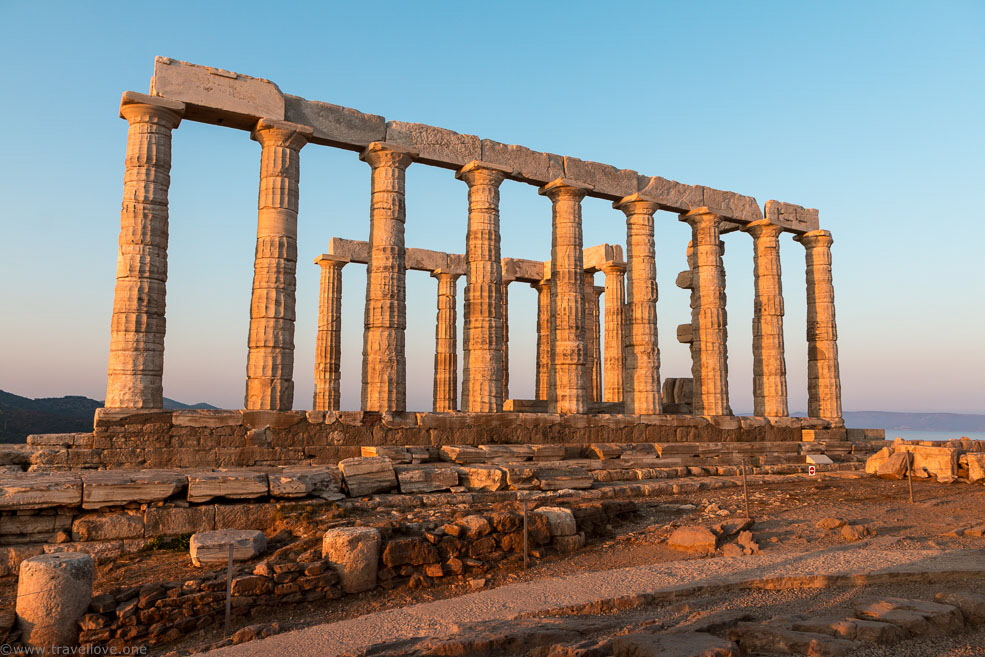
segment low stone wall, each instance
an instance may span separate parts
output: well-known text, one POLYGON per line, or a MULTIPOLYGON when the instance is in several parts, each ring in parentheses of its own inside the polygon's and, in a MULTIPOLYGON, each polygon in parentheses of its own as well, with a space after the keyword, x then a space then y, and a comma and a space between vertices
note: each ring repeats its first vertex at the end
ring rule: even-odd
POLYGON ((97 409, 93 433, 29 436, 29 444, 35 448, 31 464, 46 469, 195 467, 204 462, 221 467, 329 463, 360 455, 360 446, 413 445, 426 446, 535 443, 546 444, 680 442, 784 442, 805 440, 804 432, 828 432, 833 439, 845 439, 845 428, 833 427, 829 421, 807 418, 793 418, 606 415, 562 415, 542 413, 418 413, 388 414, 356 412, 288 411, 190 411, 97 409))

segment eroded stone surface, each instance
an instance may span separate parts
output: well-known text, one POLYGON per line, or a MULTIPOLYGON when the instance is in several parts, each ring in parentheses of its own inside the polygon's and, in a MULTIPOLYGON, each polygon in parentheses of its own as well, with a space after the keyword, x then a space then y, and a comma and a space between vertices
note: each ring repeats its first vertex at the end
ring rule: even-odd
POLYGON ((376 588, 378 563, 380 556, 381 538, 378 529, 365 527, 348 527, 328 530, 324 535, 322 549, 323 557, 328 561, 339 576, 342 589, 347 593, 356 593, 376 588))
POLYGON ((94 509, 110 506, 121 506, 131 502, 147 503, 166 499, 177 494, 188 485, 188 476, 172 470, 106 470, 82 474, 83 490, 82 506, 86 509, 94 509))
POLYGON ((59 506, 76 506, 81 502, 83 486, 81 478, 73 474, 35 473, 13 473, 11 474, 0 474, 0 509, 38 509, 59 506))
POLYGON ((208 501, 215 498, 246 499, 260 497, 269 494, 269 487, 268 478, 266 473, 247 470, 225 470, 210 472, 198 472, 188 475, 188 501, 196 503, 208 501))
POLYGON ((357 457, 340 461, 339 466, 349 493, 354 498, 381 492, 385 492, 397 487, 398 483, 392 462, 388 458, 382 457, 357 457))
POLYGON ((232 558, 234 562, 248 561, 260 555, 266 550, 267 540, 262 532, 255 530, 224 529, 206 532, 198 532, 192 535, 190 542, 190 555, 194 565, 200 567, 205 564, 227 563, 229 558, 229 546, 232 545, 232 558))

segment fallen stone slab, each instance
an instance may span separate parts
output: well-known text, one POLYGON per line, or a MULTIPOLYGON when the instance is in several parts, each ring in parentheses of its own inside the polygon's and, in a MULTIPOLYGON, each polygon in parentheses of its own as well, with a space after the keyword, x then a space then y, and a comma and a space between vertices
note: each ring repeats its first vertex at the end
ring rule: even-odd
POLYGON ((120 506, 130 503, 148 503, 167 499, 181 492, 189 484, 187 475, 169 470, 107 470, 82 474, 83 492, 82 506, 86 509, 95 509, 111 506, 120 506))
POLYGON ((573 466, 559 469, 536 469, 536 476, 540 490, 546 491, 572 489, 587 489, 592 487, 594 480, 590 472, 582 468, 573 466))
POLYGON ((80 477, 73 474, 49 473, 37 472, 39 473, 17 473, 0 475, 0 510, 23 510, 47 508, 61 506, 78 506, 81 502, 83 485, 80 477))
POLYGON ((894 453, 912 453, 912 459, 913 475, 919 477, 934 477, 946 483, 954 480, 957 474, 959 450, 948 447, 934 447, 919 445, 911 445, 903 444, 895 447, 894 453))
POLYGON ((936 602, 953 606, 960 609, 967 623, 976 625, 985 624, 985 596, 978 594, 963 592, 942 592, 935 595, 936 602))
POLYGON ((77 516, 74 520, 71 527, 73 541, 97 541, 118 539, 143 538, 145 530, 145 523, 143 515, 139 511, 125 512, 117 513, 90 513, 77 516))
POLYGON ((455 469, 459 477, 459 483, 470 491, 482 490, 497 491, 504 487, 507 479, 504 470, 495 465, 481 465, 458 466, 455 469))
POLYGON ((747 653, 755 652, 782 653, 800 655, 810 655, 818 657, 839 657, 864 645, 857 642, 812 632, 802 632, 784 627, 743 623, 727 632, 727 638, 735 642, 747 653))
POLYGON ((868 474, 877 474, 880 467, 887 461, 888 461, 891 455, 889 448, 883 447, 866 460, 865 471, 868 474))
POLYGON ((688 632, 686 633, 669 633, 663 634, 635 633, 615 637, 612 643, 613 657, 739 657, 743 654, 734 642, 710 634, 698 632, 688 632))
POLYGON ((190 555, 193 563, 197 568, 205 564, 227 563, 229 558, 229 545, 233 547, 232 557, 234 562, 240 562, 252 560, 261 554, 266 550, 267 540, 264 534, 257 530, 246 530, 227 529, 213 531, 199 532, 192 535, 190 542, 190 555))
POLYGON ((976 483, 985 481, 985 453, 977 452, 966 452, 968 467, 968 478, 970 483, 976 483))
POLYGON ((552 537, 567 536, 575 535, 577 532, 577 523, 571 510, 566 508, 545 506, 535 509, 532 513, 541 515, 546 518, 550 531, 552 537))
POLYGON ((565 450, 563 445, 549 444, 536 444, 531 446, 533 452, 532 461, 546 461, 561 460, 565 458, 565 450))
POLYGON ((356 457, 342 460, 338 464, 350 496, 359 497, 390 491, 398 486, 397 478, 391 460, 385 457, 356 457))
POLYGON ((882 479, 897 480, 907 477, 908 467, 908 459, 910 458, 905 452, 895 452, 885 461, 876 467, 876 475, 882 479))
POLYGON ((446 445, 441 447, 440 452, 440 460, 463 464, 483 463, 487 461, 487 453, 477 447, 446 445))
POLYGON ((246 499, 261 497, 269 494, 269 485, 267 473, 248 470, 223 470, 219 471, 189 473, 188 478, 188 501, 195 503, 205 502, 215 498, 246 499))
POLYGON ((530 461, 534 456, 534 449, 529 445, 504 445, 495 444, 491 445, 479 445, 479 449, 485 453, 487 462, 530 461))
POLYGON ((347 527, 328 530, 323 536, 322 554, 339 576, 342 590, 347 593, 356 593, 374 589, 377 584, 378 563, 380 558, 381 537, 378 529, 367 527, 347 527))
POLYGON ((871 620, 865 620, 853 618, 843 619, 810 618, 803 620, 798 620, 791 623, 791 629, 796 631, 826 634, 846 639, 884 645, 898 642, 906 639, 908 635, 903 629, 896 625, 889 623, 871 620))
POLYGON ((393 464, 412 463, 412 453, 407 447, 393 446, 361 446, 361 457, 385 457, 390 459, 393 464))
POLYGON ((446 490, 459 485, 459 476, 455 469, 448 467, 426 466, 398 466, 394 468, 398 481, 400 492, 404 494, 421 493, 426 493, 446 490))
POLYGON ((964 619, 960 609, 949 604, 894 598, 886 598, 869 604, 861 603, 855 607, 856 614, 862 618, 882 621, 898 625, 914 636, 925 634, 948 634, 961 631, 964 626, 964 619))
POLYGON ((677 528, 667 540, 668 546, 674 549, 710 554, 715 552, 718 546, 718 537, 710 528, 702 526, 688 526, 677 528))
POLYGON ((294 498, 312 496, 332 500, 342 499, 345 495, 341 494, 342 476, 338 466, 296 466, 282 468, 268 474, 270 494, 275 497, 294 498))

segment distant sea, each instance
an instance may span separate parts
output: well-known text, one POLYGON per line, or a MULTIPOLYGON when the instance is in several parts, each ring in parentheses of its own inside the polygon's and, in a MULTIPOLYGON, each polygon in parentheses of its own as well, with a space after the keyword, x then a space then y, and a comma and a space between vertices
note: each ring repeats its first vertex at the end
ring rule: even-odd
POLYGON ((940 431, 918 430, 886 429, 886 440, 892 440, 899 436, 906 440, 916 440, 945 441, 954 439, 958 439, 965 436, 973 440, 985 440, 985 432, 979 431, 940 431))

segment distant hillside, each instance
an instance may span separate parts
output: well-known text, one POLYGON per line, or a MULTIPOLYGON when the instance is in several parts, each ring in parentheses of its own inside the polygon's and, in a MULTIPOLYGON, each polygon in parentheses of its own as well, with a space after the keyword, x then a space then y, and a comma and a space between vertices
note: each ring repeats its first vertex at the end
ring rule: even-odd
POLYGON ((985 415, 972 414, 938 413, 919 413, 864 411, 844 412, 846 426, 864 428, 882 428, 893 430, 953 431, 958 432, 964 431, 979 432, 985 431, 985 415))
MULTIPOLYGON (((94 400, 81 396, 67 396, 59 398, 44 398, 32 399, 0 391, 0 443, 24 443, 28 434, 45 433, 85 432, 92 430, 94 411, 103 406, 103 402, 94 400)), ((203 403, 189 405, 165 398, 165 408, 174 409, 211 409, 216 407, 203 403)))

